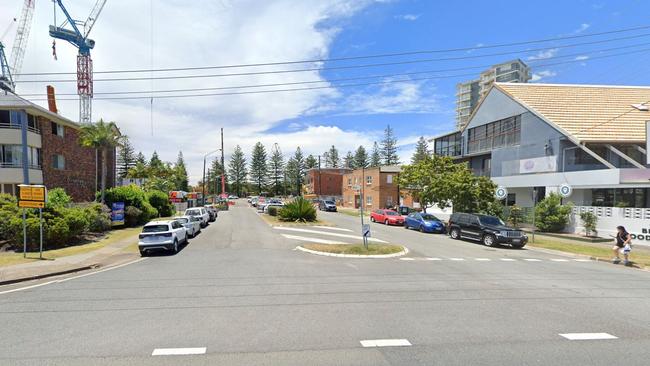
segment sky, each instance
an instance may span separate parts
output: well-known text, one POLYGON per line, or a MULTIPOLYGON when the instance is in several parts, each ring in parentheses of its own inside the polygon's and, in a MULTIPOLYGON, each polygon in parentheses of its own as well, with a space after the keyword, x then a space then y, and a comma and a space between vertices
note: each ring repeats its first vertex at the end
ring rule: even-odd
MULTIPOLYGON (((90 36, 97 43, 92 53, 95 75, 93 118, 115 121, 137 150, 149 157, 155 149, 163 160, 175 161, 179 151, 183 151, 192 184, 201 179, 203 155, 220 148, 220 128, 224 129, 226 161, 237 144, 248 155, 258 140, 271 150, 276 142, 287 159, 299 145, 305 154, 323 154, 333 143, 342 156, 362 144, 369 150, 374 141, 380 141, 387 124, 392 126, 397 136, 401 161, 409 162, 419 136, 430 138, 454 129, 456 83, 476 78, 487 66, 520 57, 533 68, 532 82, 557 83, 647 85, 650 81, 650 28, 602 35, 490 48, 501 44, 562 37, 572 37, 650 25, 646 15, 650 12, 650 2, 625 0, 609 1, 497 1, 357 0, 197 0, 108 0, 90 36), (181 71, 133 73, 101 73, 105 71, 199 67, 266 63, 307 60, 313 62, 181 71), (254 88, 152 94, 172 98, 150 98, 152 90, 238 87, 258 86, 254 88), (177 97, 183 95, 314 88, 266 93, 177 97), (153 80, 149 77, 199 76, 203 77, 153 80), (366 56, 412 52, 401 56, 361 58, 366 56), (136 77, 144 80, 106 81, 100 79, 136 77), (138 94, 100 94, 126 91, 146 92, 138 94), (141 99, 100 99, 127 96, 141 99), (304 83, 280 86, 258 85, 304 83)), ((57 61, 52 56, 52 41, 47 28, 55 20, 51 1, 39 0, 37 4, 21 73, 72 73, 60 75, 17 75, 17 93, 44 106, 46 84, 56 87, 60 114, 78 121, 78 104, 75 93, 76 48, 60 40, 56 42, 57 61)), ((2 40, 10 54, 15 32, 14 17, 18 17, 24 0, 0 0, 0 32, 8 31, 2 40)), ((95 0, 63 1, 75 19, 85 20, 95 0)))

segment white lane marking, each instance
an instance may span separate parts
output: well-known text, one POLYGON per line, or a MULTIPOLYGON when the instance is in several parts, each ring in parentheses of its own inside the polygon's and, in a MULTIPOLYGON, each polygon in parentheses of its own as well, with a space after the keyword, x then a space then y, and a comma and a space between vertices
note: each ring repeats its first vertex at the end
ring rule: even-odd
POLYGON ((569 340, 595 340, 612 339, 616 339, 619 337, 606 333, 567 333, 565 334, 558 334, 561 336, 569 340))
POLYGON ((333 230, 338 231, 353 232, 353 230, 345 228, 332 227, 324 226, 312 226, 310 227, 321 229, 333 230))
POLYGON ((297 236, 285 234, 282 234, 282 236, 288 239, 299 240, 307 242, 310 242, 324 244, 346 244, 345 242, 339 241, 328 240, 324 239, 308 237, 297 236))
POLYGON ((591 260, 589 259, 573 259, 574 261, 579 262, 591 262, 591 260))
POLYGON ((552 259, 551 260, 551 261, 558 262, 566 262, 570 261, 568 259, 554 258, 552 259))
POLYGON ((399 260, 408 261, 412 261, 416 259, 414 258, 406 257, 408 258, 399 258, 399 260))
POLYGON ((509 258, 500 258, 501 261, 516 261, 515 259, 509 258))
POLYGON ((454 261, 463 261, 466 259, 462 258, 448 258, 449 260, 454 261))
POLYGON ((359 341, 363 347, 390 347, 409 346, 413 345, 406 339, 379 339, 377 340, 365 340, 359 341))
POLYGON ((487 258, 475 258, 475 261, 491 261, 491 259, 487 258))
POLYGON ((148 258, 145 257, 144 258, 140 258, 133 261, 114 266, 105 268, 100 270, 80 275, 63 279, 61 280, 56 281, 54 282, 60 283, 75 279, 97 274, 126 266, 132 264, 142 261, 148 258))
MULTIPOLYGON (((308 233, 315 234, 319 234, 332 236, 349 238, 358 239, 362 239, 362 236, 356 235, 344 234, 329 232, 313 230, 297 228, 289 227, 281 227, 277 226, 273 229, 280 230, 291 231, 308 233)), ((368 238, 369 241, 384 243, 386 243, 386 241, 374 238, 368 238)))
POLYGON ((192 355, 205 354, 207 349, 206 347, 199 347, 195 348, 158 348, 153 350, 152 355, 153 356, 176 355, 192 355))
POLYGON ((43 283, 28 286, 0 292, 0 295, 3 294, 15 292, 19 291, 26 290, 43 286, 56 282, 57 281, 51 281, 43 283))
POLYGON ((442 260, 441 258, 433 257, 429 257, 425 258, 425 260, 432 261, 438 261, 442 260))
POLYGON ((542 260, 538 259, 530 258, 527 258, 523 259, 524 261, 533 262, 539 262, 542 260))

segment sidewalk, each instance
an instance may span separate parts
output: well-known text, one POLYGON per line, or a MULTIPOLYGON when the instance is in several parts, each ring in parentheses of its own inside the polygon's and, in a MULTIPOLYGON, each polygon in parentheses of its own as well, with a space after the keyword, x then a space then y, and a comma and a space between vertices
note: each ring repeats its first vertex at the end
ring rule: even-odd
POLYGON ((138 252, 126 251, 127 247, 137 242, 137 234, 135 234, 106 245, 99 249, 84 253, 51 259, 37 260, 33 262, 12 265, 0 267, 0 285, 4 285, 41 278, 69 273, 96 268, 120 264, 139 258, 140 256, 138 252))

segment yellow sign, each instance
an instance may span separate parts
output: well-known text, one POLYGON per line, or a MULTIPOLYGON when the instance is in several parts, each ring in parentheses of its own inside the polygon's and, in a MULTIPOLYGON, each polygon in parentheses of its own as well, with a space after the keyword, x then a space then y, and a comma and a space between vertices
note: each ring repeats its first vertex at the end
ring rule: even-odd
POLYGON ((19 185, 19 200, 21 201, 25 200, 26 201, 39 201, 44 202, 46 199, 46 191, 45 186, 29 185, 19 185))
POLYGON ((45 202, 41 201, 32 201, 20 200, 18 203, 18 207, 23 208, 44 208, 45 206, 45 202))

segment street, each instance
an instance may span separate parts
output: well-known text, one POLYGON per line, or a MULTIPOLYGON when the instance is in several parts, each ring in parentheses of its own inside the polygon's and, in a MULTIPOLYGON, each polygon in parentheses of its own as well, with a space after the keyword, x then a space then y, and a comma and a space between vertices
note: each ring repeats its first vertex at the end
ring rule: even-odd
POLYGON ((0 364, 15 365, 167 364, 230 365, 470 365, 474 364, 539 365, 647 365, 650 354, 650 273, 595 261, 583 261, 529 249, 487 248, 471 241, 455 241, 445 236, 371 224, 372 238, 406 246, 410 251, 406 257, 385 259, 360 259, 323 257, 293 250, 302 241, 281 235, 342 239, 326 233, 360 233, 359 218, 336 213, 318 213, 321 219, 336 225, 337 229, 307 228, 311 233, 270 228, 242 199, 228 211, 219 213, 219 218, 176 255, 156 255, 116 269, 89 275, 62 277, 46 285, 8 293, 0 289, 0 364), (607 333, 606 339, 570 340, 570 333, 607 333), (167 353, 195 353, 174 356, 167 353))

